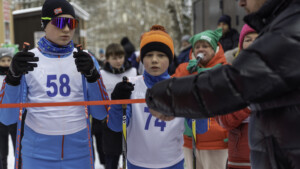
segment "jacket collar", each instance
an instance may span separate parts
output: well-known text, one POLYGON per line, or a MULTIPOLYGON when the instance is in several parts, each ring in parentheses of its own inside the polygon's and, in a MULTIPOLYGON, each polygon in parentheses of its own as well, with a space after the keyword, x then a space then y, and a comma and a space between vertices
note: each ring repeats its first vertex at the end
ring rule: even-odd
POLYGON ((205 67, 208 68, 214 67, 216 65, 221 63, 222 65, 227 64, 226 58, 224 54, 224 51, 221 44, 219 43, 218 42, 219 49, 213 58, 209 61, 205 67))
POLYGON ((9 67, 6 67, 0 66, 0 75, 6 75, 8 73, 9 67))
POLYGON ((123 73, 128 70, 132 67, 130 62, 129 61, 125 61, 123 65, 120 69, 117 69, 113 68, 107 61, 106 64, 104 66, 103 70, 104 68, 104 70, 114 74, 119 74, 123 73))
POLYGON ((244 20, 247 24, 258 32, 260 33, 263 29, 273 21, 283 10, 287 8, 287 6, 294 0, 267 0, 265 4, 256 12, 248 15, 244 17, 244 20))

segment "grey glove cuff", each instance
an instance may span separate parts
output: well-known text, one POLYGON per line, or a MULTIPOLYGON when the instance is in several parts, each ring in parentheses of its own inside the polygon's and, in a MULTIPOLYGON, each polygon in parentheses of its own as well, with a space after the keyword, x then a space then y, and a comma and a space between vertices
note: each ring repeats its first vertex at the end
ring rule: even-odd
POLYGON ((96 68, 94 69, 92 69, 92 71, 91 75, 87 76, 86 74, 85 76, 86 78, 89 83, 93 83, 97 81, 100 77, 100 75, 96 68))
POLYGON ((92 69, 91 69, 89 74, 84 74, 86 78, 87 76, 87 78, 93 76, 94 71, 96 70, 97 71, 95 66, 94 65, 92 69))
POLYGON ((22 74, 18 75, 17 76, 13 70, 12 65, 12 63, 9 67, 9 70, 12 77, 16 78, 20 78, 22 74))

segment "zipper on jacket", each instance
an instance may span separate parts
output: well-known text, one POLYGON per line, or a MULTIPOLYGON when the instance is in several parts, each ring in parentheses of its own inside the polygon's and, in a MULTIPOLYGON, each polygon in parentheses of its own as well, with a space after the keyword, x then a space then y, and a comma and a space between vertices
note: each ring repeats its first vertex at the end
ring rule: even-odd
POLYGON ((64 134, 62 137, 62 147, 61 156, 61 160, 63 160, 64 156, 64 134))

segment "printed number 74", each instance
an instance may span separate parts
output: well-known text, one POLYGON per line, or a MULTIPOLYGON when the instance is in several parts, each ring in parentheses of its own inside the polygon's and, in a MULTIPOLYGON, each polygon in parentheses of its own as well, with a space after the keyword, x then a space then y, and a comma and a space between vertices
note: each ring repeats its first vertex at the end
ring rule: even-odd
MULTIPOLYGON (((166 126, 166 122, 164 121, 162 121, 157 118, 156 118, 154 126, 156 127, 160 127, 161 128, 160 131, 164 131, 164 129, 166 126)), ((145 126, 145 130, 148 130, 149 129, 149 125, 152 117, 152 115, 149 111, 149 108, 147 107, 145 107, 144 110, 145 113, 149 113, 149 115, 146 122, 145 126)))

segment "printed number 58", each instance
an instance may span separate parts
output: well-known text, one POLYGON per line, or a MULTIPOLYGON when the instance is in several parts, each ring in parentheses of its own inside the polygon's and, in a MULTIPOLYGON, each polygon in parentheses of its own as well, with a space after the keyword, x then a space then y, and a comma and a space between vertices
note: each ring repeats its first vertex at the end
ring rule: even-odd
MULTIPOLYGON (((65 96, 65 97, 70 95, 71 89, 69 85, 70 80, 68 76, 69 75, 63 74, 59 77, 59 81, 60 85, 59 88, 59 92, 61 96, 65 96)), ((53 92, 50 90, 47 91, 47 95, 50 97, 55 97, 58 93, 58 86, 56 82, 57 80, 57 75, 48 75, 47 78, 47 88, 51 88, 54 90, 52 90, 53 92)))

